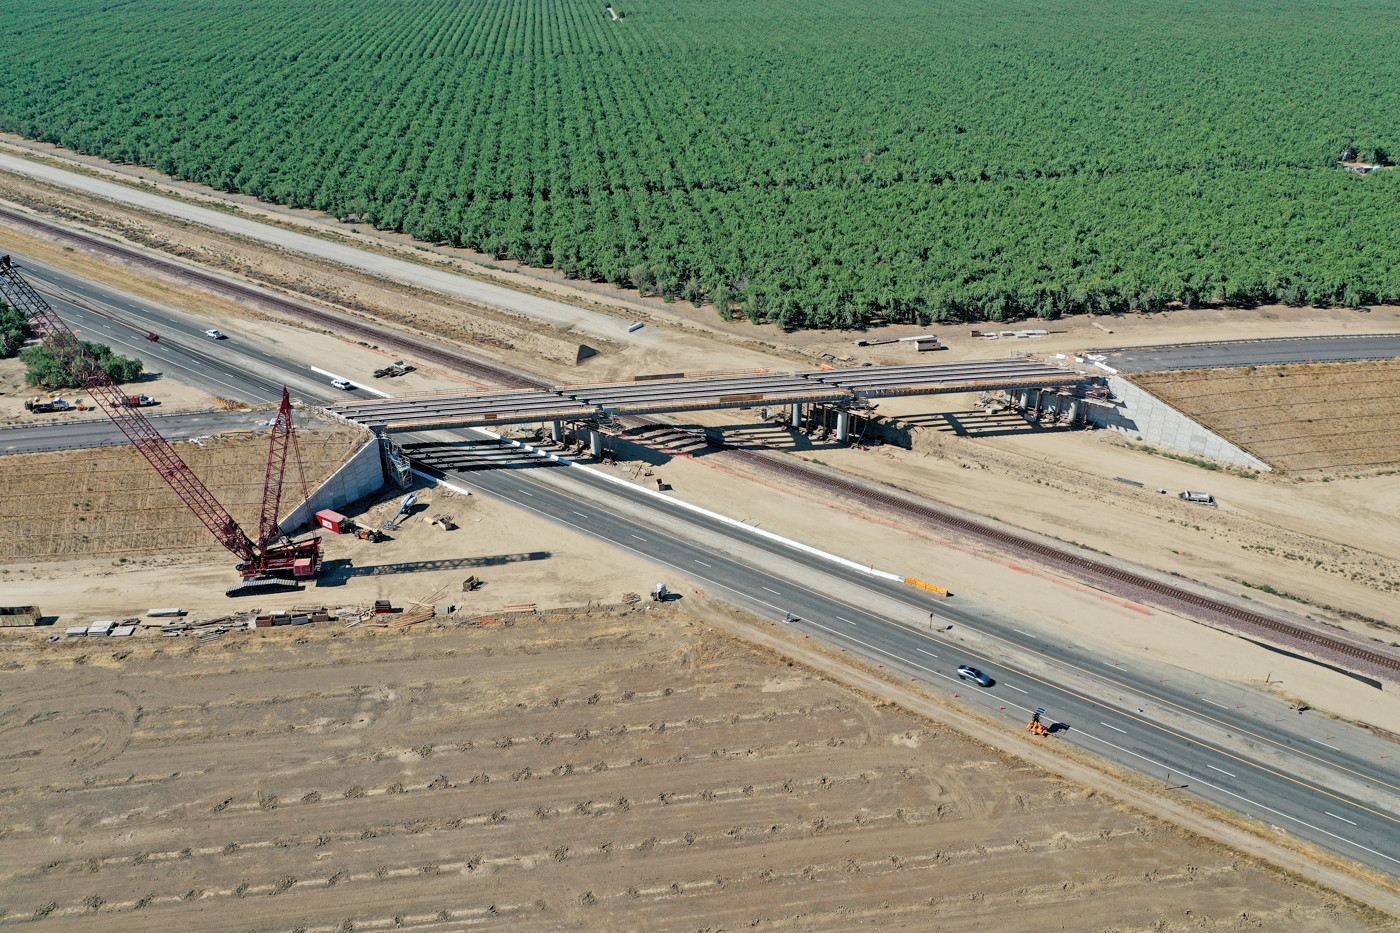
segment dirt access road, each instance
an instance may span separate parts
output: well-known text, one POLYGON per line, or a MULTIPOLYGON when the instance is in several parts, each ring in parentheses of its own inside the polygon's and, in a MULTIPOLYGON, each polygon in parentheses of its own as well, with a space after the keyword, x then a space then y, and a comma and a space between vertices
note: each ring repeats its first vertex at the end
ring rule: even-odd
POLYGON ((847 930, 865 922, 882 929, 1355 931, 1388 928, 1386 920, 1126 809, 890 705, 876 703, 670 610, 611 610, 534 622, 413 630, 264 630, 200 646, 183 639, 43 646, 36 638, 5 643, 0 729, 6 754, 0 808, 0 923, 36 930, 356 930, 847 930))

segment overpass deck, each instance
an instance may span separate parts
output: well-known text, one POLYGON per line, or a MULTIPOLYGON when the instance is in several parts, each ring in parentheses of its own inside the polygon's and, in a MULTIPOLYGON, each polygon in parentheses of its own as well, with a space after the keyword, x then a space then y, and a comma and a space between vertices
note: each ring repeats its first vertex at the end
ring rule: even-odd
POLYGON ((327 407, 343 418, 391 433, 429 429, 502 425, 784 404, 817 403, 844 405, 882 397, 941 394, 985 390, 1078 385, 1093 378, 1074 371, 1023 359, 1011 359, 784 373, 757 373, 665 378, 642 377, 629 381, 477 393, 442 393, 340 402, 327 407))

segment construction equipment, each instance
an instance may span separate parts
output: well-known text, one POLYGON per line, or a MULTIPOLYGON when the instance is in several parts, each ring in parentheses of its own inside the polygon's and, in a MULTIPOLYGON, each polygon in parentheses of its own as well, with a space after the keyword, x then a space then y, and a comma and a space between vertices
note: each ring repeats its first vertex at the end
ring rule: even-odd
POLYGON ((375 370, 373 374, 375 378, 395 377, 407 374, 415 369, 415 367, 403 361, 397 361, 390 365, 390 366, 375 370))
POLYGON ((69 411, 83 411, 90 410, 88 406, 83 405, 81 401, 75 402, 70 402, 59 396, 47 398, 36 396, 28 399, 24 402, 26 410, 36 413, 45 413, 69 411))
POLYGON ((354 533, 356 538, 374 543, 378 543, 382 541, 384 537, 383 533, 380 529, 361 525, 356 522, 354 533))
POLYGON ((382 527, 389 531, 398 531, 398 519, 412 509, 417 503, 417 496, 413 493, 409 493, 402 501, 399 508, 396 512, 392 519, 383 523, 382 527))
POLYGON ((0 256, 0 295, 27 317, 33 330, 83 392, 90 396, 225 548, 240 558, 237 568, 244 581, 225 591, 231 596, 290 585, 287 579, 312 578, 322 566, 322 543, 318 536, 296 541, 283 534, 278 525, 278 511, 288 454, 295 450, 289 393, 284 389, 279 412, 272 426, 263 497, 256 540, 247 534, 137 407, 130 406, 127 397, 53 309, 21 275, 8 255, 0 256))
POLYGON ((1031 720, 1026 727, 1027 731, 1037 736, 1048 736, 1051 734, 1050 730, 1041 720, 1041 716, 1046 712, 1044 708, 1037 708, 1031 720))
POLYGON ((127 405, 131 407, 147 407, 159 404, 155 398, 142 394, 132 396, 128 396, 126 400, 127 405))

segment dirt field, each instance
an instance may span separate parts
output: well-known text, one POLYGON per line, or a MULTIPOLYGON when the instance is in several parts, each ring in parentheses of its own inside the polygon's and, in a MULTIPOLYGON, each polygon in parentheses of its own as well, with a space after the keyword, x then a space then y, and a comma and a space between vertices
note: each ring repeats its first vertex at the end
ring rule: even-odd
POLYGON ((1 921, 41 930, 234 929, 256 931, 497 928, 515 930, 846 930, 867 922, 880 929, 1131 930, 1360 930, 1374 928, 1339 902, 1049 777, 952 733, 755 653, 674 611, 606 613, 525 624, 420 629, 407 636, 338 628, 250 633, 212 645, 149 638, 120 646, 9 644, 0 725, 8 753, 0 811, 1 921))
POLYGON ((1235 368, 1132 375, 1132 381, 1278 469, 1292 472, 1345 471, 1364 472, 1400 466, 1400 428, 1396 425, 1394 403, 1400 392, 1400 362, 1385 361, 1235 368))
MULTIPOLYGON (((16 455, 5 458, 7 478, 0 502, 0 563, 37 562, 117 555, 128 557, 221 550, 214 538, 132 446, 86 450, 79 454, 69 451, 16 455)), ((256 528, 266 468, 268 434, 264 432, 176 443, 178 453, 242 525, 256 528)), ((300 431, 296 434, 308 489, 313 490, 341 465, 370 438, 367 433, 357 429, 319 424, 316 430, 300 431)), ((287 508, 304 498, 300 473, 290 464, 283 491, 287 508)))

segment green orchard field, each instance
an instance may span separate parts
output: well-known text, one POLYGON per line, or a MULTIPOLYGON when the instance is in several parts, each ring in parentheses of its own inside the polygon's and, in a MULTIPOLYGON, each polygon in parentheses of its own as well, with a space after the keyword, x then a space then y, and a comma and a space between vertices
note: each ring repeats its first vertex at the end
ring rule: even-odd
POLYGON ((1336 166, 1347 146, 1365 161, 1400 156, 1400 0, 1036 0, 883 0, 839 4, 823 0, 616 0, 616 21, 600 0, 10 0, 0 60, 0 129, 211 185, 509 258, 796 327, 1159 309, 1173 302, 1360 304, 1400 301, 1400 179, 1389 169, 1361 177, 1336 166))

